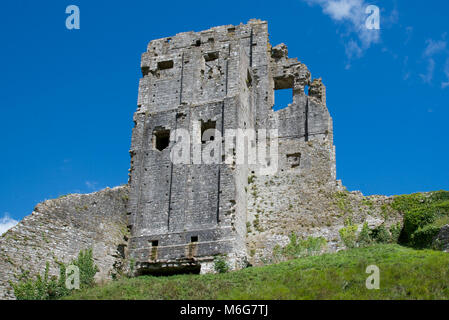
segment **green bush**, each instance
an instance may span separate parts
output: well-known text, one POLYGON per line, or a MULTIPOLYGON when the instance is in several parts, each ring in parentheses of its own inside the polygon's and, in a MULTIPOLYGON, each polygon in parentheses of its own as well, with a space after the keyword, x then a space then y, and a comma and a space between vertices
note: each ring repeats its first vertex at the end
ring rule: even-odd
POLYGON ((421 228, 420 228, 412 234, 411 239, 411 245, 415 248, 422 249, 427 248, 431 248, 433 244, 433 240, 439 232, 440 231, 440 227, 432 225, 428 225, 421 228))
POLYGON ((419 193, 410 195, 396 196, 391 206, 404 215, 404 227, 399 238, 399 243, 418 248, 431 248, 433 237, 443 224, 447 224, 449 217, 449 192, 445 191, 439 191, 428 194, 421 194, 419 193))
POLYGON ((310 237, 306 239, 298 239, 297 235, 293 233, 289 236, 289 244, 282 248, 280 246, 276 246, 273 250, 273 262, 277 262, 289 260, 311 256, 320 253, 326 245, 327 241, 322 237, 314 238, 316 237, 310 237))
POLYGON ((372 230, 372 236, 373 240, 377 243, 390 243, 391 241, 391 236, 389 232, 383 224, 372 230))
POLYGON ((214 268, 217 273, 226 273, 229 271, 229 267, 225 259, 225 257, 221 256, 216 256, 214 260, 214 268))
POLYGON ((397 224, 391 226, 390 229, 391 239, 391 243, 397 243, 399 239, 400 235, 402 231, 402 227, 401 223, 397 223, 397 224))
MULTIPOLYGON (((410 240, 411 242, 412 235, 416 230, 434 222, 436 218, 435 211, 430 209, 429 202, 432 203, 431 198, 426 198, 423 194, 417 193, 417 194, 397 196, 392 203, 392 207, 400 212, 404 215, 404 225, 399 240, 400 243, 411 245, 410 240)), ((436 195, 433 197, 437 198, 442 195, 436 195)))
POLYGON ((60 262, 57 262, 59 269, 59 278, 55 276, 49 277, 49 271, 50 265, 47 261, 43 277, 39 274, 33 277, 31 276, 29 271, 23 271, 19 277, 17 283, 9 282, 14 291, 14 294, 18 300, 51 300, 58 299, 71 293, 72 290, 66 288, 66 270, 68 265, 74 265, 78 267, 80 272, 80 288, 84 289, 94 287, 94 275, 98 272, 98 268, 94 264, 92 256, 92 250, 90 249, 85 251, 80 251, 77 259, 73 260, 70 264, 66 265, 60 262))
POLYGON ((345 227, 339 230, 340 237, 347 248, 355 248, 357 244, 357 233, 358 227, 357 225, 353 225, 351 219, 350 221, 349 219, 345 221, 345 227))
POLYGON ((434 207, 436 216, 437 215, 449 215, 449 200, 446 200, 435 204, 434 207))
POLYGON ((431 193, 430 197, 430 201, 435 202, 445 201, 449 201, 449 192, 441 190, 442 191, 436 191, 431 193))
POLYGON ((92 252, 92 248, 84 251, 80 251, 77 259, 73 260, 71 264, 72 264, 78 267, 80 272, 80 287, 83 288, 92 287, 96 281, 94 279, 95 275, 99 270, 97 266, 94 263, 92 252))
POLYGON ((364 247, 369 246, 373 242, 371 233, 372 233, 368 226, 368 223, 365 222, 359 235, 357 240, 359 247, 364 247))
POLYGON ((417 230, 425 226, 434 222, 436 218, 435 214, 427 208, 423 207, 424 208, 416 208, 409 210, 406 214, 404 218, 404 232, 406 233, 407 239, 411 239, 412 234, 417 230))
POLYGON ((14 283, 10 282, 13 289, 15 295, 18 300, 47 300, 56 299, 67 293, 64 286, 61 286, 61 282, 55 277, 49 277, 49 264, 47 261, 45 270, 43 276, 37 275, 34 280, 30 275, 29 271, 24 271, 20 277, 18 283, 14 283))

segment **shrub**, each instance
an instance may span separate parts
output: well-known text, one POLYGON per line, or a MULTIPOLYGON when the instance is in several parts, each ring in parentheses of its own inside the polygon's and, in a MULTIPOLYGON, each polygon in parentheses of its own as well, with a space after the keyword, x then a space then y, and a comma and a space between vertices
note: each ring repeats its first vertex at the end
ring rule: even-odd
POLYGON ((310 237, 306 239, 298 239, 297 235, 293 233, 289 237, 290 243, 282 248, 278 245, 275 246, 273 250, 273 256, 274 262, 278 262, 283 261, 315 255, 321 252, 328 242, 322 237, 314 238, 316 237, 310 237))
POLYGON ((397 243, 399 239, 402 229, 401 223, 396 223, 398 224, 393 225, 390 227, 391 241, 393 243, 397 243))
MULTIPOLYGON (((59 267, 59 278, 55 276, 49 277, 49 271, 50 265, 47 261, 43 277, 39 274, 33 277, 31 276, 29 271, 23 271, 19 278, 17 283, 9 282, 14 291, 14 294, 18 300, 52 300, 60 298, 71 293, 71 290, 66 288, 66 270, 68 265, 58 262, 57 263, 59 267)), ((76 259, 72 261, 69 265, 74 265, 78 267, 80 272, 80 288, 91 288, 94 284, 94 275, 98 272, 98 268, 94 264, 92 256, 92 250, 90 249, 85 251, 81 251, 76 259)))
POLYGON ((45 270, 43 276, 37 275, 34 280, 30 275, 29 271, 24 271, 20 277, 18 283, 14 283, 10 282, 17 300, 44 300, 55 299, 59 297, 58 292, 59 292, 58 287, 59 284, 53 276, 50 280, 49 277, 49 264, 47 261, 45 270))
MULTIPOLYGON (((431 197, 427 198, 422 194, 418 193, 417 194, 397 196, 392 203, 392 207, 400 212, 404 215, 404 226, 399 239, 401 243, 410 245, 412 235, 416 230, 434 222, 436 218, 435 212, 430 204, 433 204, 431 197)), ((442 194, 435 194, 434 198, 442 197, 442 194)))
POLYGON ((225 259, 225 257, 221 256, 217 256, 214 260, 214 268, 216 272, 221 273, 225 273, 229 271, 229 267, 225 259))
POLYGON ((95 282, 94 277, 99 270, 97 266, 94 263, 92 252, 91 248, 84 251, 80 251, 77 259, 73 260, 71 264, 72 264, 78 267, 80 272, 80 284, 81 288, 89 287, 93 286, 95 282))
POLYGON ((440 230, 440 227, 432 225, 427 225, 426 227, 420 228, 412 234, 411 239, 411 243, 413 247, 421 249, 427 248, 431 248, 433 244, 433 239, 436 237, 440 230))
POLYGON ((434 222, 436 218, 434 213, 426 208, 415 208, 408 211, 404 218, 404 231, 406 235, 407 239, 411 240, 411 236, 416 230, 434 222))
POLYGON ((136 265, 135 259, 131 258, 129 262, 129 266, 128 277, 132 277, 134 275, 135 267, 135 263, 136 265))
POLYGON ((351 220, 347 219, 345 223, 345 227, 339 230, 339 233, 342 240, 344 244, 347 248, 355 248, 357 244, 357 234, 358 226, 352 224, 351 220))
POLYGON ((449 201, 449 192, 447 191, 443 191, 443 190, 441 191, 436 191, 431 193, 430 197, 430 201, 434 202, 445 201, 449 201))
POLYGON ((368 226, 368 223, 365 222, 359 235, 357 241, 360 247, 365 247, 369 245, 373 242, 372 240, 371 231, 368 226))
POLYGON ((391 241, 391 236, 390 234, 383 224, 379 226, 372 231, 372 237, 375 242, 380 243, 390 243, 391 241))
POLYGON ((429 248, 433 247, 432 240, 442 225, 447 224, 449 217, 449 192, 445 191, 439 191, 428 194, 417 194, 398 196, 393 200, 392 207, 400 212, 404 215, 404 227, 399 238, 399 243, 419 248, 429 248))
POLYGON ((438 215, 449 215, 449 200, 447 200, 437 203, 433 206, 435 211, 435 214, 438 215))

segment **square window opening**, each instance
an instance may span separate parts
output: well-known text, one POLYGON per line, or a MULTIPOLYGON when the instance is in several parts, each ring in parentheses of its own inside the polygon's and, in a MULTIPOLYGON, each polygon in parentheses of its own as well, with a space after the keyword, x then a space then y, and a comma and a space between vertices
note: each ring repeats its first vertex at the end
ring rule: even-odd
POLYGON ((288 154, 287 157, 287 161, 290 166, 292 169, 296 168, 300 166, 301 157, 301 153, 296 153, 292 154, 288 154))
POLYGON ((170 130, 164 129, 158 129, 160 130, 156 130, 153 134, 153 147, 161 152, 169 146, 170 138, 170 130))
POLYGON ((275 90, 274 93, 275 94, 274 101, 273 111, 278 111, 285 108, 290 104, 293 102, 293 91, 292 87, 287 89, 275 90))

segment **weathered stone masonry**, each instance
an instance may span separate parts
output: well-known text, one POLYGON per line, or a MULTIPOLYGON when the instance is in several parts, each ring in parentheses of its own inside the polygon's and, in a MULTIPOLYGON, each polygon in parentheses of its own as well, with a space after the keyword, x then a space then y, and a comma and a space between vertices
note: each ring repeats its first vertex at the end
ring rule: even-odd
MULTIPOLYGON (((94 259, 100 270, 96 280, 108 280, 115 274, 125 271, 134 262, 136 275, 147 273, 212 272, 214 256, 223 255, 234 270, 249 264, 257 265, 269 262, 275 245, 287 245, 290 233, 303 237, 325 237, 329 252, 344 248, 338 232, 348 218, 360 227, 366 221, 372 229, 384 223, 387 227, 403 219, 397 211, 383 212, 393 198, 381 196, 364 197, 360 192, 348 192, 336 178, 335 152, 332 119, 326 106, 326 91, 321 79, 313 79, 307 67, 296 59, 289 58, 287 47, 283 44, 273 47, 269 44, 267 22, 252 19, 247 24, 222 26, 199 32, 182 33, 175 36, 151 41, 142 57, 138 102, 131 144, 131 162, 129 185, 86 195, 71 195, 39 204, 31 215, 0 237, 0 298, 15 298, 7 281, 15 280, 22 270, 43 273, 46 262, 59 261, 68 262, 75 258, 81 249, 93 248, 94 259), (222 140, 209 137, 201 141, 202 133, 213 128, 224 134, 227 129, 278 129, 278 157, 271 157, 271 143, 265 159, 272 164, 276 160, 277 172, 266 175, 257 164, 236 164, 234 154, 232 164, 173 164, 169 154, 180 139, 170 135, 178 129, 186 129, 199 142, 191 144, 191 152, 221 145, 222 140), (292 104, 276 113, 272 110, 276 90, 292 88, 292 104)), ((57 274, 56 265, 52 264, 51 274, 57 274)))
POLYGON ((233 268, 239 268, 248 258, 246 247, 248 214, 248 176, 258 173, 258 166, 217 164, 213 165, 177 165, 170 162, 170 152, 175 142, 167 140, 171 132, 181 128, 193 133, 196 122, 200 126, 208 124, 224 133, 225 129, 279 129, 279 176, 299 172, 307 176, 315 176, 317 181, 336 186, 335 161, 332 132, 332 121, 325 104, 325 88, 320 79, 313 80, 306 66, 294 59, 288 58, 286 45, 271 47, 268 41, 267 22, 252 20, 246 25, 217 27, 201 32, 187 32, 168 38, 151 41, 142 57, 142 78, 140 82, 138 108, 135 114, 131 153, 130 200, 128 209, 131 234, 129 254, 137 263, 137 270, 144 273, 159 270, 199 269, 201 265, 207 270, 215 255, 226 254, 233 268), (283 110, 274 113, 274 90, 293 88, 293 103, 283 110), (308 93, 303 92, 306 86, 310 86, 308 93))
POLYGON ((95 263, 100 269, 95 278, 99 281, 109 279, 123 267, 124 259, 124 251, 127 241, 127 226, 126 206, 128 198, 128 186, 122 186, 86 195, 74 194, 43 202, 37 205, 32 214, 26 217, 16 226, 0 237, 0 300, 14 297, 9 281, 16 281, 23 271, 29 271, 33 274, 43 274, 46 263, 50 263, 50 275, 59 275, 56 261, 68 263, 77 257, 80 250, 92 248, 95 263))

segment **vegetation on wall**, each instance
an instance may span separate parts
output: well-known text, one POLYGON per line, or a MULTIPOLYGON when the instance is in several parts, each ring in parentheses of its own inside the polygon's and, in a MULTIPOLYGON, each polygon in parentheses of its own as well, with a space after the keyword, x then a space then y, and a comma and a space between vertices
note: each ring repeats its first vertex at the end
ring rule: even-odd
POLYGON ((345 222, 345 227, 339 230, 340 235, 341 239, 346 247, 349 248, 355 248, 357 245, 357 234, 358 226, 354 224, 353 224, 351 219, 347 219, 345 222))
POLYGON ((49 276, 50 265, 48 261, 43 275, 38 274, 32 277, 30 271, 23 271, 21 275, 18 278, 18 282, 9 282, 14 291, 14 294, 18 300, 49 300, 58 299, 71 293, 72 293, 73 289, 68 289, 66 285, 66 271, 69 265, 73 265, 79 268, 80 282, 79 280, 80 289, 87 289, 94 286, 94 277, 98 270, 97 266, 95 266, 92 255, 92 249, 81 250, 77 258, 73 260, 68 265, 61 262, 56 262, 59 267, 59 277, 55 276, 49 276))
POLYGON ((403 195, 395 197, 391 207, 404 215, 404 226, 398 240, 400 244, 417 248, 431 248, 433 240, 438 233, 441 227, 449 223, 449 192, 445 191, 439 191, 426 194, 418 193, 410 195, 403 195))
POLYGON ((289 236, 290 241, 288 245, 284 247, 277 245, 273 248, 273 258, 271 263, 276 263, 284 261, 316 255, 322 252, 326 246, 327 243, 325 239, 321 237, 317 238, 313 237, 310 237, 306 239, 298 239, 297 235, 293 233, 289 236))
POLYGON ((360 231, 358 225, 352 223, 351 219, 346 220, 343 228, 339 230, 341 240, 347 248, 365 247, 373 244, 388 243, 397 243, 418 249, 431 248, 438 249, 434 241, 442 226, 449 224, 449 192, 445 191, 438 191, 429 193, 418 193, 410 195, 406 195, 396 196, 390 206, 386 204, 382 206, 382 214, 386 220, 389 212, 396 211, 403 215, 404 219, 403 226, 400 222, 387 227, 385 223, 373 229, 369 228, 367 223, 364 223, 360 231))
POLYGON ((214 270, 218 273, 225 273, 229 271, 229 266, 226 261, 226 258, 223 256, 216 256, 214 259, 214 270))

